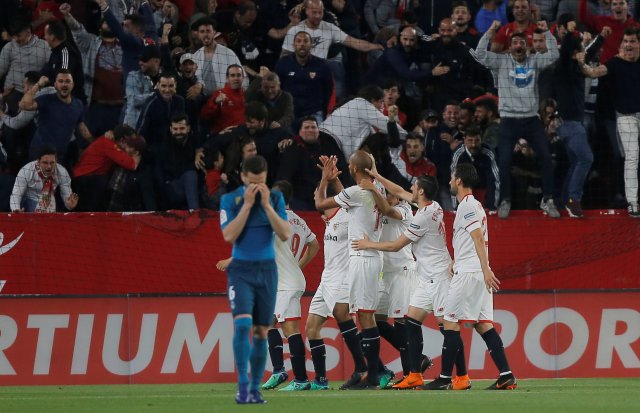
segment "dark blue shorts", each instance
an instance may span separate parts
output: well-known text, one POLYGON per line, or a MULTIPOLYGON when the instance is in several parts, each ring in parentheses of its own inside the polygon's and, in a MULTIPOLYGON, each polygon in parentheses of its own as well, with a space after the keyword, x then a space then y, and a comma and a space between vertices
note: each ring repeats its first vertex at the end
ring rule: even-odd
POLYGON ((278 278, 275 260, 255 261, 250 261, 233 259, 227 270, 228 280, 227 291, 232 313, 234 317, 241 314, 249 314, 253 316, 253 325, 267 326, 271 325, 275 308, 278 278))

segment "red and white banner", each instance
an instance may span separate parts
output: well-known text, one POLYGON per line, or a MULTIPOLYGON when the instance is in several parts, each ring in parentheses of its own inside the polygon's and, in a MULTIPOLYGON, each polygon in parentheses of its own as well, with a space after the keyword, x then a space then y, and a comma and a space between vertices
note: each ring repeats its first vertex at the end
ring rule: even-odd
MULTIPOLYGON (((215 262, 230 255, 230 246, 222 239, 217 213, 202 210, 191 214, 184 211, 150 214, 0 214, 0 294, 100 294, 225 292, 226 276, 215 269, 215 262)), ((545 218, 539 211, 514 211, 507 221, 489 216, 490 258, 492 268, 501 281, 502 290, 574 289, 607 289, 640 288, 640 279, 637 275, 640 265, 640 221, 629 218, 626 213, 612 211, 588 211, 585 220, 545 218)), ((319 254, 305 269, 308 291, 314 291, 318 285, 323 266, 322 248, 319 254)), ((324 224, 316 212, 300 213, 322 244, 324 224)), ((445 218, 449 238, 453 213, 446 213, 445 218)))
MULTIPOLYGON (((0 385, 228 382, 235 381, 232 342, 233 323, 225 297, 101 298, 5 298, 0 300, 0 385)), ((496 299, 496 318, 512 370, 520 378, 583 377, 640 377, 640 293, 564 293, 560 294, 497 294, 496 299)), ((342 380, 352 372, 352 364, 335 323, 330 320, 322 331, 327 348, 327 367, 330 380, 342 380)), ((492 378, 497 374, 481 337, 465 329, 463 336, 471 378, 492 378)), ((436 376, 438 370, 442 337, 431 317, 424 327, 424 353, 436 359, 436 367, 426 375, 436 376)), ((400 371, 399 355, 385 343, 382 358, 394 371, 400 371)), ((309 375, 313 378, 313 366, 307 354, 309 375)), ((309 298, 303 298, 303 308, 308 308, 309 298)))

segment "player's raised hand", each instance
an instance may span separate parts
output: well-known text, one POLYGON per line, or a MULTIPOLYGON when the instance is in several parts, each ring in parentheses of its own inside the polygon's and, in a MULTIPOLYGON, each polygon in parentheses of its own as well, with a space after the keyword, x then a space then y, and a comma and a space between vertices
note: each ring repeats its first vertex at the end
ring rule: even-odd
POLYGON ((335 181, 342 172, 337 168, 337 156, 333 155, 329 157, 325 155, 319 157, 321 164, 316 165, 321 169, 322 173, 322 179, 330 182, 335 181))
POLYGON ((497 292, 499 289, 500 282, 494 274, 492 270, 489 268, 485 271, 483 271, 486 286, 489 292, 497 292))
POLYGON ((351 245, 354 250, 365 250, 370 248, 371 244, 368 237, 365 235, 363 235, 364 239, 357 239, 351 240, 351 245))
POLYGON ((259 191, 258 186, 257 184, 249 184, 246 188, 244 194, 244 204, 248 206, 248 207, 252 207, 254 205, 255 201, 256 195, 259 191))

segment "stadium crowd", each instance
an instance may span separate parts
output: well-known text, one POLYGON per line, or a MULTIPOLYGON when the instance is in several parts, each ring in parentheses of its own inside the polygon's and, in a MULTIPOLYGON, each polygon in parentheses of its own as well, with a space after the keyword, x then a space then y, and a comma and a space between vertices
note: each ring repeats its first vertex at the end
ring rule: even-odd
POLYGON ((640 118, 640 3, 630 0, 117 0, 0 0, 0 86, 0 211, 153 211, 175 209, 219 208, 221 195, 242 185, 240 174, 244 158, 260 154, 268 161, 268 184, 285 179, 294 187, 290 207, 296 210, 314 210, 314 192, 323 172, 316 166, 321 155, 336 156, 344 187, 352 185, 346 160, 359 148, 373 154, 379 173, 407 190, 420 175, 436 176, 441 188, 437 201, 448 211, 456 207, 456 200, 448 193, 451 174, 459 163, 473 163, 481 178, 474 192, 486 208, 507 219, 511 209, 540 209, 557 219, 564 208, 571 217, 583 217, 583 207, 627 208, 631 217, 638 217, 638 165, 640 118))

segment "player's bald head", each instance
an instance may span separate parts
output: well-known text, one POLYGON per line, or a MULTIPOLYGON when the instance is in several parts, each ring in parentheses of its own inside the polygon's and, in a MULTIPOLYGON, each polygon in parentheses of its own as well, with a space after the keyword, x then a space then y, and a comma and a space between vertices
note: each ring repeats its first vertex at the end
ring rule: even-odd
POLYGON ((373 166, 372 160, 370 154, 362 150, 357 150, 351 155, 350 160, 351 165, 355 168, 356 171, 363 172, 367 169, 371 170, 373 166))

